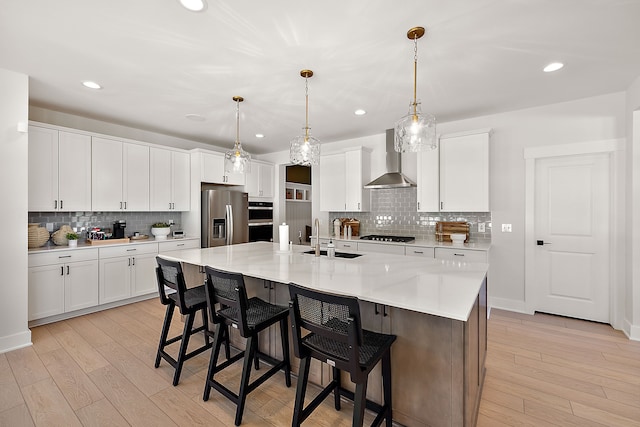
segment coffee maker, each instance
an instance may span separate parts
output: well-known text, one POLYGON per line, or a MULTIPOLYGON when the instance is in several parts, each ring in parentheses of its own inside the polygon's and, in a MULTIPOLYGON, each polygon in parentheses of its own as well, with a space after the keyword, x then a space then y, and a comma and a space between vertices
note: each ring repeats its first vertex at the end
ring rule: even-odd
POLYGON ((126 222, 122 220, 118 220, 120 221, 115 222, 113 226, 113 238, 116 239, 120 239, 125 237, 125 234, 126 222))

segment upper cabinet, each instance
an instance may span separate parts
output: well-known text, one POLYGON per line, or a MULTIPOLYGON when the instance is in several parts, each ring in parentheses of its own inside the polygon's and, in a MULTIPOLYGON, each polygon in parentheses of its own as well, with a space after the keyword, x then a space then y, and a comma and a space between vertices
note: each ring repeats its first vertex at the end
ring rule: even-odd
POLYGON ((417 211, 422 212, 489 212, 489 142, 490 130, 453 134, 441 137, 438 150, 420 152, 417 156, 417 211))
POLYGON ((251 171, 246 174, 246 185, 245 189, 249 197, 253 197, 274 198, 274 182, 275 168, 273 164, 252 160, 251 161, 251 171))
POLYGON ((359 147, 339 153, 322 155, 320 159, 319 171, 320 181, 320 210, 335 212, 364 212, 370 210, 370 190, 362 188, 370 179, 370 151, 359 147))
POLYGON ((486 212, 490 211, 489 202, 489 140, 490 132, 487 130, 477 133, 461 134, 442 137, 440 141, 440 211, 449 212, 486 212))
POLYGON ((208 152, 209 153, 201 152, 201 182, 234 185, 245 185, 245 174, 241 173, 233 174, 225 174, 224 167, 224 154, 220 153, 208 152))
POLYGON ((190 208, 190 158, 188 153, 166 149, 150 147, 150 210, 155 211, 188 211, 190 208))
POLYGON ((97 211, 149 211, 149 174, 150 166, 148 146, 128 143, 93 136, 92 143, 92 210, 97 211))
POLYGON ((28 154, 29 160, 28 211, 84 211, 91 210, 91 138, 87 135, 73 133, 35 126, 29 126, 29 135, 28 154))

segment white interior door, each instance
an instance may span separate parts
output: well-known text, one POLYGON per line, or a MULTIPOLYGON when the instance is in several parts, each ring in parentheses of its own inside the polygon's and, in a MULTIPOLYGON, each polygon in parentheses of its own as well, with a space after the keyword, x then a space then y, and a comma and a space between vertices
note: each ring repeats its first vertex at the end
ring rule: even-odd
POLYGON ((608 153, 544 158, 536 159, 535 176, 535 223, 534 280, 535 310, 550 313, 609 323, 610 319, 610 265, 609 246, 610 200, 611 188, 608 153))

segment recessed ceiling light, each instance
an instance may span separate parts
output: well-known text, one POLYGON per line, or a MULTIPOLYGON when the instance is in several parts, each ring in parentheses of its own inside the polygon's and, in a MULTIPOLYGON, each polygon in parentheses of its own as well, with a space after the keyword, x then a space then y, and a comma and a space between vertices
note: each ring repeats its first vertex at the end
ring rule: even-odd
POLYGON ((555 62, 547 65, 543 70, 545 72, 551 72, 556 71, 564 67, 564 64, 559 62, 555 62))
POLYGON ((91 81, 83 81, 82 84, 86 87, 92 89, 101 89, 102 87, 102 86, 95 82, 91 81))
POLYGON ((259 138, 264 138, 264 134, 258 133, 254 135, 256 136, 254 137, 259 138))
POLYGON ((185 117, 186 118, 190 120, 199 122, 203 122, 207 119, 206 118, 198 114, 186 114, 185 117))
POLYGON ((362 109, 358 109, 354 111, 354 114, 358 116, 361 116, 366 114, 366 111, 362 109))
POLYGON ((191 11, 196 12, 200 12, 205 10, 207 6, 205 0, 179 0, 182 5, 182 6, 191 11))

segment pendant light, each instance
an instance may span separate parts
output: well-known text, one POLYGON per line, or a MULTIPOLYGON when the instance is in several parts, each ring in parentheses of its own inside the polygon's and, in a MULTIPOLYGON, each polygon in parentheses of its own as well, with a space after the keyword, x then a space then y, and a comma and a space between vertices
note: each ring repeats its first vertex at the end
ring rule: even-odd
POLYGON ((246 173, 250 172, 250 155, 242 148, 239 137, 240 117, 239 108, 240 102, 243 102, 243 97, 239 96, 234 96, 233 99, 236 103, 236 137, 233 149, 229 150, 225 154, 224 166, 225 174, 238 173, 246 173))
POLYGON ((421 106, 416 96, 417 76, 417 40, 423 36, 425 32, 424 27, 413 27, 407 33, 407 37, 414 41, 414 68, 413 99, 410 105, 408 114, 395 123, 394 149, 398 152, 413 152, 424 151, 432 149, 437 149, 438 143, 436 135, 436 120, 434 116, 430 114, 423 114, 421 111, 421 106))
POLYGON ((313 71, 304 69, 299 73, 305 80, 305 127, 303 128, 304 134, 293 138, 290 143, 290 159, 291 163, 298 165, 310 166, 319 164, 320 150, 320 141, 309 134, 310 128, 308 122, 308 79, 313 76, 313 71))

